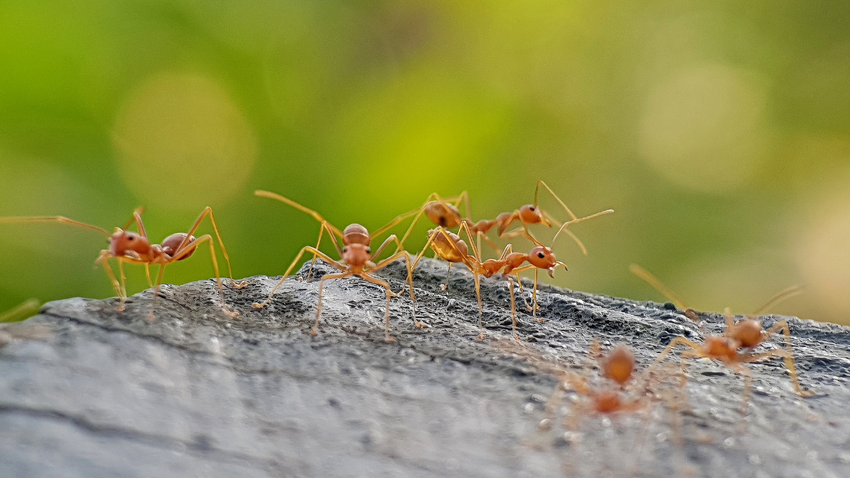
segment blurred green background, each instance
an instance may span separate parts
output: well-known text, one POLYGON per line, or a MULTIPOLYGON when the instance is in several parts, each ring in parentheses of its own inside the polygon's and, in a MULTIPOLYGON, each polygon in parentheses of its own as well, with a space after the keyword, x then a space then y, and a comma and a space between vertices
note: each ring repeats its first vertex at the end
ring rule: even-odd
MULTIPOLYGON (((0 3, 0 215, 63 215, 109 229, 124 223, 137 205, 145 205, 147 230, 155 241, 189 227, 206 204, 214 208, 237 277, 281 274, 301 246, 314 243, 319 226, 309 217, 279 203, 251 196, 255 188, 272 189, 319 211, 340 228, 357 221, 372 229, 419 205, 431 191, 446 195, 470 191, 473 219, 490 218, 532 201, 536 181, 543 178, 579 216, 614 207, 616 213, 574 227, 591 252, 586 258, 569 239, 559 239, 554 249, 571 270, 557 272, 555 284, 592 292, 663 301, 661 296, 626 270, 635 261, 655 273, 696 309, 751 311, 785 286, 804 283, 807 292, 773 308, 774 312, 850 324, 850 3, 826 1, 576 1, 504 2, 411 1, 407 2, 6 0, 0 3)), ((0 312, 32 296, 45 301, 72 296, 105 297, 113 295, 106 276, 92 264, 106 240, 90 230, 55 224, 0 224, 0 312)), ((166 283, 182 283, 212 276, 206 250, 166 271, 166 283)), ((566 217, 551 197, 542 196, 541 205, 557 217, 566 217)), ((147 286, 138 267, 129 284, 131 294, 147 286)), ((424 242, 425 226, 408 246, 417 250, 424 242)), ((547 241, 552 233, 535 229, 547 241)))

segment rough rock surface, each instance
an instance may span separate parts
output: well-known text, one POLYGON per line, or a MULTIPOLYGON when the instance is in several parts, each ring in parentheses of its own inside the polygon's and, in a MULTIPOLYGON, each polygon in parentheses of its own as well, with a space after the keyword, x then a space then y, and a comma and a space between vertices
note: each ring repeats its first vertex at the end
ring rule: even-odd
MULTIPOLYGON (((383 290, 358 278, 327 281, 320 333, 311 338, 319 276, 332 270, 319 264, 310 282, 290 278, 264 310, 253 310, 250 303, 262 300, 278 279, 254 276, 244 289, 227 291, 227 302, 242 314, 235 320, 223 315, 213 280, 164 288, 153 324, 146 320, 152 295, 149 290, 130 299, 125 312, 115 313, 116 300, 74 299, 52 302, 27 323, 47 328, 51 335, 39 340, 14 340, 0 351, 0 477, 203 476, 429 477, 614 476, 850 476, 850 391, 850 328, 789 318, 801 382, 819 394, 803 400, 795 395, 780 359, 747 366, 754 372, 754 391, 745 419, 740 418, 743 378, 717 362, 698 361, 689 365, 688 406, 679 414, 661 402, 645 410, 614 417, 583 416, 574 431, 558 422, 547 432, 537 429, 556 379, 500 346, 511 335, 508 283, 497 279, 482 280, 486 339, 477 341, 477 308, 470 273, 454 268, 448 294, 438 287, 445 277, 445 264, 426 260, 415 275, 418 317, 431 327, 414 328, 409 296, 391 300, 393 344, 384 342, 383 321, 385 298, 383 290)), ((672 337, 683 334, 698 341, 705 334, 672 307, 542 287, 540 325, 523 309, 519 315, 524 345, 576 371, 585 369, 591 341, 628 343, 645 367, 672 337)), ((380 275, 401 289, 404 268, 396 263, 380 275)), ((711 334, 722 332, 722 316, 705 314, 711 334)), ((767 325, 781 318, 767 316, 767 325)))

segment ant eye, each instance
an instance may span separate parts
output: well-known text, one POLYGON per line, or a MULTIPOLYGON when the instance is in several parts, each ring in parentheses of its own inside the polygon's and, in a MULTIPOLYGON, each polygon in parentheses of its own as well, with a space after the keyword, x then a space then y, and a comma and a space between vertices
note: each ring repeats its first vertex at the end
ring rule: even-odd
POLYGON ((132 241, 136 238, 133 236, 129 236, 128 239, 130 241, 132 241))
POLYGON ((342 251, 344 252, 342 253, 346 253, 348 249, 347 245, 346 247, 344 247, 342 251))
POLYGON ((534 211, 535 209, 535 207, 533 206, 529 206, 529 210, 534 211))
POLYGON ((541 252, 538 253, 538 258, 544 259, 543 258, 546 256, 541 252))
POLYGON ((367 253, 371 253, 371 248, 369 247, 367 247, 366 250, 367 253))

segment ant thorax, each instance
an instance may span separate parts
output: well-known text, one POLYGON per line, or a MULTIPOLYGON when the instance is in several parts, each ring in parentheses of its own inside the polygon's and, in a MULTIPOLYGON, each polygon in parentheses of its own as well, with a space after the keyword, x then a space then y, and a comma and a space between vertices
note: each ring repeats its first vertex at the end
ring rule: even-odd
POLYGON ((740 346, 740 342, 729 337, 723 336, 707 336, 703 346, 703 352, 705 356, 725 361, 735 361, 737 358, 737 351, 740 346))
POLYGON ((755 347, 761 343, 764 339, 762 333, 763 329, 761 325, 757 320, 749 319, 745 319, 731 326, 726 330, 725 335, 739 342, 741 347, 750 348, 755 347))

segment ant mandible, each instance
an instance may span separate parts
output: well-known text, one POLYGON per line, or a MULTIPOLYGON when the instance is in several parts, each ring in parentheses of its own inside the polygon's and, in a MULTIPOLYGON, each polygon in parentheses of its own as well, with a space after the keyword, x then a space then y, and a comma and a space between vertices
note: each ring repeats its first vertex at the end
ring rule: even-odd
POLYGON ((149 284, 155 289, 148 320, 152 321, 154 317, 154 309, 160 289, 165 268, 168 265, 190 257, 201 243, 205 242, 209 244, 211 258, 221 298, 222 308, 225 314, 231 317, 237 317, 238 313, 229 309, 225 302, 223 287, 212 237, 208 234, 197 238, 193 235, 204 219, 209 217, 227 265, 232 287, 243 288, 247 283, 234 281, 229 256, 224 245, 211 208, 206 207, 187 233, 176 233, 168 236, 159 244, 151 244, 141 217, 145 208, 137 208, 133 214, 133 218, 121 228, 116 228, 112 235, 102 228, 59 216, 0 217, 0 223, 20 223, 57 222, 91 229, 107 237, 109 244, 109 249, 102 250, 95 263, 102 264, 120 301, 117 311, 123 312, 127 296, 124 263, 144 264, 149 284), (149 266, 155 264, 160 266, 155 283, 151 283, 151 279, 149 266), (117 259, 119 274, 118 279, 109 264, 109 258, 117 259), (138 233, 126 230, 134 223, 138 226, 138 233))
MULTIPOLYGON (((308 278, 317 257, 343 272, 323 275, 319 284, 316 320, 310 336, 315 336, 318 332, 322 303, 323 287, 325 280, 344 278, 357 275, 368 282, 384 287, 386 291, 385 340, 392 343, 394 339, 389 335, 390 298, 400 296, 404 289, 395 294, 387 282, 369 275, 387 266, 399 258, 404 258, 408 269, 408 277, 411 277, 410 268, 410 254, 402 250, 377 263, 372 262, 372 257, 378 257, 385 247, 393 242, 400 245, 396 236, 391 234, 372 254, 370 246, 373 239, 402 220, 397 218, 373 234, 369 234, 368 230, 360 224, 351 224, 342 231, 332 225, 316 212, 290 199, 269 191, 257 190, 255 195, 280 201, 314 217, 321 225, 317 247, 306 246, 299 252, 282 277, 272 290, 267 299, 261 303, 254 303, 253 308, 262 308, 269 304, 275 292, 283 283, 305 252, 314 255, 308 278), (325 230, 343 261, 337 262, 318 249, 325 230), (337 240, 338 235, 344 244, 341 249, 337 240)), ((415 318, 415 296, 411 282, 410 293, 414 306, 413 319, 417 327, 425 326, 415 318)))

